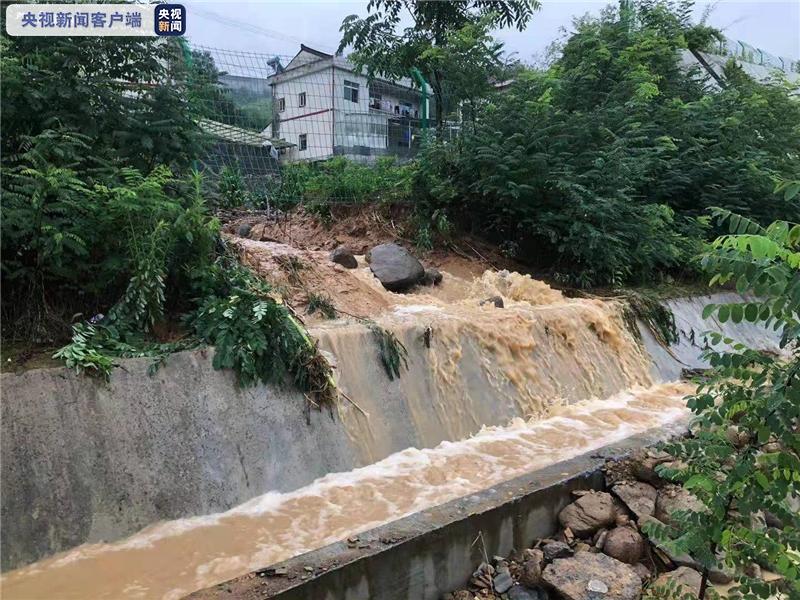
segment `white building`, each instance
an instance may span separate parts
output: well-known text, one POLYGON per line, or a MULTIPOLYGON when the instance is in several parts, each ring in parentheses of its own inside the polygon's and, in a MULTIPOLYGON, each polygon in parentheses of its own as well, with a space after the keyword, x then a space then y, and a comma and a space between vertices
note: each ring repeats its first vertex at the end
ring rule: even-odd
POLYGON ((327 54, 302 45, 300 51, 285 67, 278 67, 277 72, 268 78, 271 87, 274 121, 262 132, 267 138, 283 140, 289 144, 295 144, 282 150, 282 160, 291 161, 322 160, 337 155, 363 160, 371 160, 380 155, 411 156, 418 146, 420 134, 419 127, 423 111, 420 105, 421 92, 408 77, 396 82, 377 79, 370 81, 342 56, 327 54))

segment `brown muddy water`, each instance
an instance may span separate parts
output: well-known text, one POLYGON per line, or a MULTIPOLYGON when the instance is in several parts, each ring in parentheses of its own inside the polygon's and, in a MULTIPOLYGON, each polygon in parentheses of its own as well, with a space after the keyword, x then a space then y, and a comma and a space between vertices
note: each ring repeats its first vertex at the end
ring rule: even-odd
MULTIPOLYGON (((682 426, 687 416, 683 397, 692 390, 688 384, 653 382, 651 358, 621 318, 621 304, 593 299, 568 299, 542 282, 514 273, 488 271, 471 282, 445 274, 443 285, 403 296, 385 291, 366 266, 349 271, 332 268, 326 253, 305 253, 307 277, 317 277, 320 289, 335 290, 340 311, 370 317, 396 334, 408 350, 409 368, 397 381, 390 382, 376 364, 375 349, 362 324, 347 319, 316 325, 312 331, 335 366, 338 385, 353 402, 340 402, 338 409, 344 440, 358 455, 361 468, 330 474, 290 493, 268 492, 226 512, 155 524, 122 541, 83 545, 5 574, 0 580, 2 600, 174 599, 387 523, 657 427, 667 433, 682 426), (399 406, 408 423, 402 432, 386 408, 399 406), (493 296, 503 297, 504 309, 481 301, 493 296)), ((275 255, 291 250, 274 244, 250 242, 246 248, 249 264, 267 273, 275 255)))
POLYGON ((692 390, 688 384, 670 383, 622 392, 606 399, 588 401, 553 409, 553 417, 535 421, 515 420, 506 427, 487 427, 471 438, 455 442, 445 442, 429 450, 407 449, 361 469, 325 476, 310 485, 289 493, 267 493, 224 513, 156 524, 118 543, 85 545, 6 574, 0 582, 3 600, 160 598, 173 600, 198 590, 345 538, 387 522, 495 485, 536 469, 587 452, 654 427, 661 427, 665 432, 681 426, 687 416, 683 397, 692 390))

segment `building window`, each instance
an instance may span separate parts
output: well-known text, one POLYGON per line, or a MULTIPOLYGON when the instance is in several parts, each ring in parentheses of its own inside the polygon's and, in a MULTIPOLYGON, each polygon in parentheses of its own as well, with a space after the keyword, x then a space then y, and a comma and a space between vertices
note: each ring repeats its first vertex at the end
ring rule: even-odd
POLYGON ((279 98, 278 101, 278 111, 281 112, 285 111, 286 105, 285 98, 279 98))
POLYGON ((348 80, 344 80, 344 99, 356 103, 358 102, 359 90, 359 84, 348 80))
POLYGON ((300 92, 298 96, 298 103, 299 107, 305 107, 306 105, 306 92, 300 92))
POLYGON ((307 134, 300 134, 299 137, 299 151, 303 151, 307 150, 307 134))

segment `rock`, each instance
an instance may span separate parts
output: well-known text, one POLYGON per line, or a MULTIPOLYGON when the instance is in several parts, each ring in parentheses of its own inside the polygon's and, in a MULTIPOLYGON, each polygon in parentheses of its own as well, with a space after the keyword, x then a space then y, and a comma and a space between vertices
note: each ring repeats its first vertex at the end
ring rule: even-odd
POLYGON ((504 571, 495 576, 493 580, 493 585, 494 589, 497 593, 502 594, 509 590, 514 584, 514 580, 513 579, 508 571, 504 571))
POLYGON ((659 465, 671 461, 672 457, 668 454, 662 451, 657 451, 649 450, 640 457, 637 457, 632 469, 635 476, 640 480, 649 483, 658 487, 664 483, 664 480, 656 473, 655 468, 659 465))
POLYGON ((710 568, 708 575, 709 581, 714 584, 725 585, 732 582, 734 578, 732 573, 728 570, 723 568, 710 568))
POLYGON ((705 512, 707 507, 695 496, 690 492, 682 487, 675 485, 667 485, 658 491, 655 506, 654 517, 664 523, 670 525, 677 526, 671 515, 676 511, 684 511, 705 512))
POLYGON ((587 591, 595 593, 605 595, 608 591, 608 587, 605 583, 597 579, 593 579, 588 582, 587 587, 587 591))
POLYGON ((665 573, 658 577, 653 584, 654 587, 663 586, 678 586, 673 590, 678 591, 678 588, 684 588, 681 593, 690 593, 696 596, 699 592, 701 584, 701 577, 700 573, 688 567, 680 567, 675 570, 665 573))
POLYGON ((333 250, 330 255, 330 260, 335 263, 339 264, 349 269, 357 268, 358 264, 356 259, 350 250, 343 246, 339 246, 333 250))
POLYGON ((466 590, 459 590, 454 592, 449 593, 444 596, 444 600, 473 600, 474 594, 466 590))
POLYGON ((603 547, 603 551, 610 556, 618 560, 632 565, 637 563, 642 556, 645 548, 644 539, 638 531, 631 527, 618 527, 608 532, 603 547))
POLYGON ((573 551, 565 542, 551 542, 544 545, 542 549, 543 557, 545 563, 549 563, 556 559, 568 557, 573 555, 573 551))
POLYGON ((519 575, 519 582, 524 585, 530 587, 535 587, 540 583, 542 571, 544 564, 544 554, 542 550, 537 549, 525 550, 523 554, 523 559, 519 575))
POLYGON ((493 296, 488 298, 481 301, 480 304, 482 306, 486 304, 493 304, 497 308, 504 308, 504 302, 502 296, 493 296))
POLYGON ((566 506, 558 515, 559 521, 564 527, 570 528, 577 537, 588 537, 598 530, 611 525, 615 522, 616 514, 613 499, 607 492, 597 492, 582 496, 572 503, 566 506))
POLYGON ((422 284, 430 286, 439 285, 443 279, 443 275, 438 269, 430 267, 424 270, 424 274, 422 280, 422 284))
POLYGON ((611 490, 639 520, 642 516, 650 516, 654 515, 656 498, 658 493, 655 487, 646 483, 640 482, 623 482, 615 485, 611 490))
POLYGON ((651 571, 648 567, 641 563, 638 563, 632 566, 636 572, 642 580, 643 584, 647 582, 651 579, 652 575, 651 571))
POLYGON ((237 229, 237 235, 241 237, 245 238, 249 237, 252 229, 251 225, 244 223, 239 225, 237 229))
POLYGON ((640 578, 632 567, 606 555, 583 552, 577 552, 574 557, 558 559, 546 567, 543 573, 543 581, 558 592, 565 600, 592 600, 599 598, 606 600, 637 600, 641 597, 642 583, 640 578), (603 593, 597 592, 603 585, 608 590, 603 593))
POLYGON ((369 252, 370 269, 386 289, 395 292, 405 291, 420 282, 424 274, 424 269, 420 262, 404 248, 396 244, 390 243, 376 246, 369 252))
POLYGON ((543 589, 534 587, 529 587, 521 585, 515 585, 507 591, 508 600, 547 600, 547 594, 543 589))
POLYGON ((592 539, 594 546, 599 549, 603 548, 606 538, 608 534, 608 530, 604 528, 599 530, 592 539))

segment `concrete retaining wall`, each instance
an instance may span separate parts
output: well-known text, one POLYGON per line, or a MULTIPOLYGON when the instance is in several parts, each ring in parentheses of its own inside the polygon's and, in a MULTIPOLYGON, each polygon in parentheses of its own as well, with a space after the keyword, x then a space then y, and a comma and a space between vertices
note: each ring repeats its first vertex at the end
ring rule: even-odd
POLYGON ((147 376, 148 359, 129 360, 115 372, 109 385, 56 368, 2 376, 2 497, 2 567, 6 569, 32 562, 43 556, 87 542, 118 539, 160 520, 224 511, 266 491, 295 489, 331 471, 349 470, 357 462, 338 421, 327 412, 310 411, 308 425, 303 396, 291 390, 263 386, 238 390, 233 373, 213 370, 210 350, 173 355, 153 377, 147 376))
MULTIPOLYGON (((322 337, 322 345, 345 357, 339 369, 343 385, 371 415, 369 422, 350 404, 344 402, 341 415, 307 410, 306 400, 298 392, 270 385, 238 390, 233 373, 213 370, 210 351, 183 352, 172 356, 152 378, 147 373, 149 359, 127 360, 114 373, 109 385, 56 368, 2 375, 0 457, 2 537, 0 547, 3 571, 88 542, 114 541, 157 521, 225 511, 265 492, 294 490, 328 473, 352 470, 410 446, 431 447, 446 439, 458 439, 476 432, 483 425, 499 425, 520 414, 517 406, 507 398, 499 403, 476 350, 467 345, 457 374, 475 394, 469 403, 450 390, 449 397, 437 397, 427 357, 420 348, 421 331, 410 328, 401 332, 408 347, 410 372, 399 380, 388 382, 365 329, 342 328, 335 336, 322 337), (443 400, 462 404, 449 406, 443 400)), ((701 347, 690 341, 690 330, 705 328, 699 316, 705 302, 725 299, 717 297, 672 301, 682 336, 681 345, 670 354, 645 336, 655 373, 665 379, 675 379, 683 366, 694 366, 701 347)), ((574 381, 591 379, 589 372, 546 364, 542 375, 574 381)), ((748 329, 746 339, 763 348, 777 347, 775 334, 748 329)), ((601 391, 607 395, 616 392, 613 378, 601 391)))

